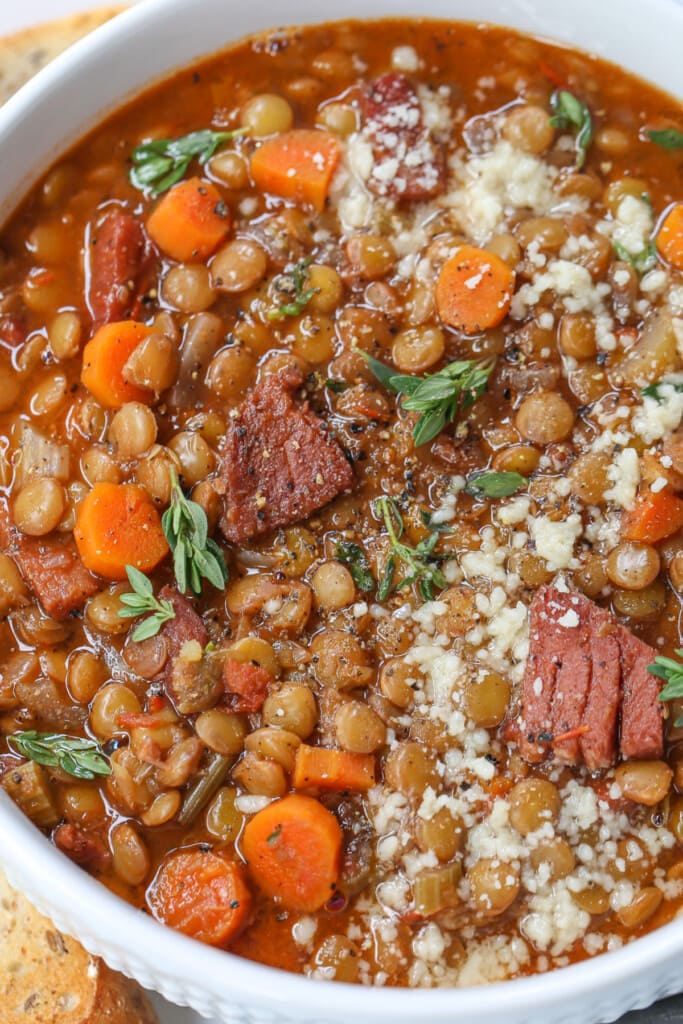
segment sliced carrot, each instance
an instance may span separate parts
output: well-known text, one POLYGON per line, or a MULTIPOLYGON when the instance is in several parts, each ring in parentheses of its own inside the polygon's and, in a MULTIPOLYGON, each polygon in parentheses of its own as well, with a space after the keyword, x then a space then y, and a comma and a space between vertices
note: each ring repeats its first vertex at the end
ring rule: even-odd
POLYGON ((190 260, 203 261, 213 254, 230 230, 231 222, 230 211, 218 190, 211 182, 195 177, 176 184, 165 194, 147 220, 146 226, 148 234, 161 251, 172 259, 182 262, 190 260))
POLYGON ((105 407, 118 408, 128 401, 135 401, 148 404, 154 400, 154 393, 125 379, 124 368, 131 354, 146 337, 151 334, 153 329, 141 323, 131 320, 111 323, 100 328, 83 349, 81 380, 98 402, 105 407))
POLYGON ((289 909, 307 912, 315 911, 324 905, 333 893, 338 875, 342 840, 342 832, 335 816, 315 799, 300 795, 291 795, 272 803, 252 817, 245 827, 242 839, 242 851, 250 874, 259 887, 271 898, 277 900, 289 909))
POLYGON ((550 742, 557 743, 564 743, 579 737, 590 731, 590 726, 584 724, 562 733, 554 735, 550 742))
POLYGON ((622 517, 621 533, 622 538, 629 541, 652 544, 667 538, 683 527, 683 501, 668 490, 664 490, 657 493, 647 492, 639 497, 634 508, 622 517))
POLYGON ((126 566, 131 565, 145 573, 155 569, 169 551, 158 511, 146 491, 138 485, 102 482, 96 484, 78 506, 74 538, 82 561, 89 570, 108 579, 121 580, 126 579, 126 566))
POLYGON ((669 210, 658 231, 656 242, 657 248, 662 257, 674 267, 679 270, 683 270, 683 203, 677 203, 669 210))
POLYGON ((256 185, 262 190, 294 201, 308 203, 320 212, 324 209, 331 180, 340 158, 340 147, 338 141, 331 133, 321 130, 295 129, 266 140, 254 153, 251 159, 251 172, 256 185))
POLYGON ((294 789, 316 789, 338 791, 366 791, 375 785, 375 758, 370 754, 361 754, 301 744, 297 749, 293 779, 294 789))
POLYGON ((162 864, 147 892, 147 903, 156 918, 172 928, 212 946, 226 947, 247 923, 251 906, 251 898, 242 866, 214 852, 191 849, 172 853, 162 864))
POLYGON ((474 334, 497 325, 505 318, 509 309, 515 285, 515 272, 498 256, 472 246, 464 245, 443 265, 437 281, 435 296, 439 316, 443 322, 467 334, 474 334))

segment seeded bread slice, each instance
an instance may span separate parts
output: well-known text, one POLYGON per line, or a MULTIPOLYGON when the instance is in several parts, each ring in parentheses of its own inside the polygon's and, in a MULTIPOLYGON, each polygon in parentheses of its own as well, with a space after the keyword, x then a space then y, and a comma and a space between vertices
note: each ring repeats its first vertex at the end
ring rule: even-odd
POLYGON ((6 101, 15 91, 55 57, 79 39, 118 13, 123 8, 111 6, 31 27, 9 36, 0 39, 0 104, 6 101))
POLYGON ((64 935, 23 897, 11 887, 0 869, 0 1024, 159 1024, 157 1017, 138 985, 109 969, 102 960, 91 955, 75 940, 64 935))

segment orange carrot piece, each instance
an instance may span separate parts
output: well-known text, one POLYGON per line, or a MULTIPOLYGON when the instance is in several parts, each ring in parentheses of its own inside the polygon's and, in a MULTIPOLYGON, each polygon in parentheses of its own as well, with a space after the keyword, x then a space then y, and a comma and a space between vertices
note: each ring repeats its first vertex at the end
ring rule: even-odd
POLYGON ((131 320, 111 323, 99 328, 83 350, 81 380, 98 402, 105 407, 120 408, 125 402, 134 401, 148 404, 154 400, 153 393, 125 379, 124 368, 131 354, 153 329, 141 323, 131 320))
POLYGON ((131 565, 145 573, 155 569, 169 551, 158 511, 146 491, 138 485, 102 482, 96 484, 78 506, 74 538, 82 561, 89 570, 108 579, 121 580, 126 579, 126 565, 131 565))
POLYGON ((683 527, 683 501, 668 490, 664 490, 657 493, 647 492, 639 497, 634 508, 622 517, 621 535, 624 540, 643 543, 652 544, 667 538, 683 527))
POLYGON ((679 270, 683 270, 683 203, 677 203, 669 210, 658 231, 656 242, 657 248, 662 257, 674 267, 679 270))
POLYGON ((307 789, 311 788, 336 791, 366 791, 375 785, 375 758, 370 754, 362 754, 301 744, 297 749, 292 783, 295 789, 307 789))
POLYGON ((436 286, 435 297, 440 318, 445 323, 469 335, 474 334, 497 325, 504 319, 509 310, 515 283, 515 273, 499 256, 465 244, 442 267, 436 286))
POLYGON ((212 946, 225 947, 237 936, 247 922, 251 906, 251 898, 242 866, 217 853, 194 848, 173 853, 163 863, 147 892, 147 902, 154 916, 165 924, 187 935, 212 946))
POLYGON ((289 909, 307 912, 315 911, 324 905, 333 893, 338 875, 342 840, 342 832, 335 816, 315 799, 300 795, 291 795, 274 802, 255 814, 245 826, 241 848, 251 876, 263 892, 289 909))
POLYGON ((338 141, 331 133, 321 130, 295 129, 266 140, 254 153, 251 159, 251 172, 256 185, 262 190, 298 202, 308 203, 318 211, 324 210, 331 180, 340 158, 340 147, 338 141))
POLYGON ((562 733, 555 735, 550 742, 557 743, 563 743, 572 740, 585 734, 590 731, 590 726, 584 724, 562 733))
POLYGON ((174 186, 166 193, 147 219, 146 228, 151 239, 164 254, 180 262, 192 260, 203 261, 213 254, 230 230, 231 222, 230 211, 218 190, 211 182, 193 177, 174 186))

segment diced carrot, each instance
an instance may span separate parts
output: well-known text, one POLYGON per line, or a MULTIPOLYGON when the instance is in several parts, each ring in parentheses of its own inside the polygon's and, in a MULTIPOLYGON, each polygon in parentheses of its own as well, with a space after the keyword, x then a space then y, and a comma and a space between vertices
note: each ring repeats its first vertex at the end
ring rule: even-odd
POLYGON ((443 265, 437 281, 435 296, 439 316, 443 322, 469 335, 495 326, 503 320, 509 310, 515 283, 515 273, 499 256, 465 244, 443 265))
POLYGON ((252 713, 260 709, 267 695, 269 685, 273 682, 273 678, 267 670, 252 662, 241 662, 231 658, 226 658, 223 667, 223 682, 229 698, 231 709, 237 712, 252 713))
POLYGON ((683 203, 676 203, 668 212, 659 229, 656 240, 657 248, 662 257, 674 267, 679 270, 683 270, 683 203))
POLYGON ((280 902, 288 909, 307 912, 315 911, 324 905, 333 893, 338 875, 342 840, 342 832, 335 816, 315 799, 300 795, 291 795, 272 803, 252 817, 245 827, 242 839, 242 852, 252 878, 268 896, 280 902))
POLYGON ((622 517, 621 537, 628 541, 652 544, 669 537, 683 527, 683 501, 668 490, 663 490, 657 493, 646 492, 639 497, 634 508, 622 517))
POLYGON ((321 130, 295 129, 266 140, 254 153, 251 159, 251 172, 256 185, 262 190, 294 201, 308 203, 318 211, 324 209, 331 180, 340 158, 340 147, 338 141, 331 133, 321 130))
POLYGON ((89 570, 108 579, 121 580, 126 579, 126 566, 131 565, 145 573, 155 569, 169 551, 158 511, 146 491, 138 485, 102 482, 96 484, 78 505, 74 538, 82 561, 89 570))
POLYGON ((375 758, 370 754, 362 754, 301 744, 297 749, 293 779, 294 789, 316 789, 338 791, 366 791, 375 785, 375 758))
POLYGON ((225 947, 235 938, 248 921, 251 905, 251 897, 241 865, 217 853, 194 848, 172 853, 162 864, 147 892, 147 902, 155 917, 167 925, 187 935, 212 946, 225 947))
POLYGON ((218 190, 211 182, 193 177, 174 186, 165 194, 148 218, 146 224, 148 235, 164 254, 180 262, 191 260, 203 261, 213 254, 230 230, 231 222, 230 211, 218 190))
POLYGON ((105 407, 118 408, 127 402, 134 401, 148 404, 154 400, 153 392, 142 388, 127 380, 124 375, 124 368, 131 354, 153 329, 141 323, 131 320, 111 323, 99 328, 83 350, 81 380, 98 402, 105 407))

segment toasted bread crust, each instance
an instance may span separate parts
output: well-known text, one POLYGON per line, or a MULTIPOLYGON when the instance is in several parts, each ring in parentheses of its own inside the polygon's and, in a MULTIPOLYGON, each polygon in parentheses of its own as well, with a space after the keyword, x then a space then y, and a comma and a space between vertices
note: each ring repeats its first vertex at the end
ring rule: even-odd
POLYGON ((101 25, 123 9, 121 6, 108 6, 28 28, 0 40, 0 103, 4 102, 28 80, 55 57, 83 36, 101 25))
POLYGON ((100 959, 89 954, 76 940, 64 935, 11 886, 0 870, 0 1024, 158 1024, 158 1018, 138 985, 113 971, 100 959))

